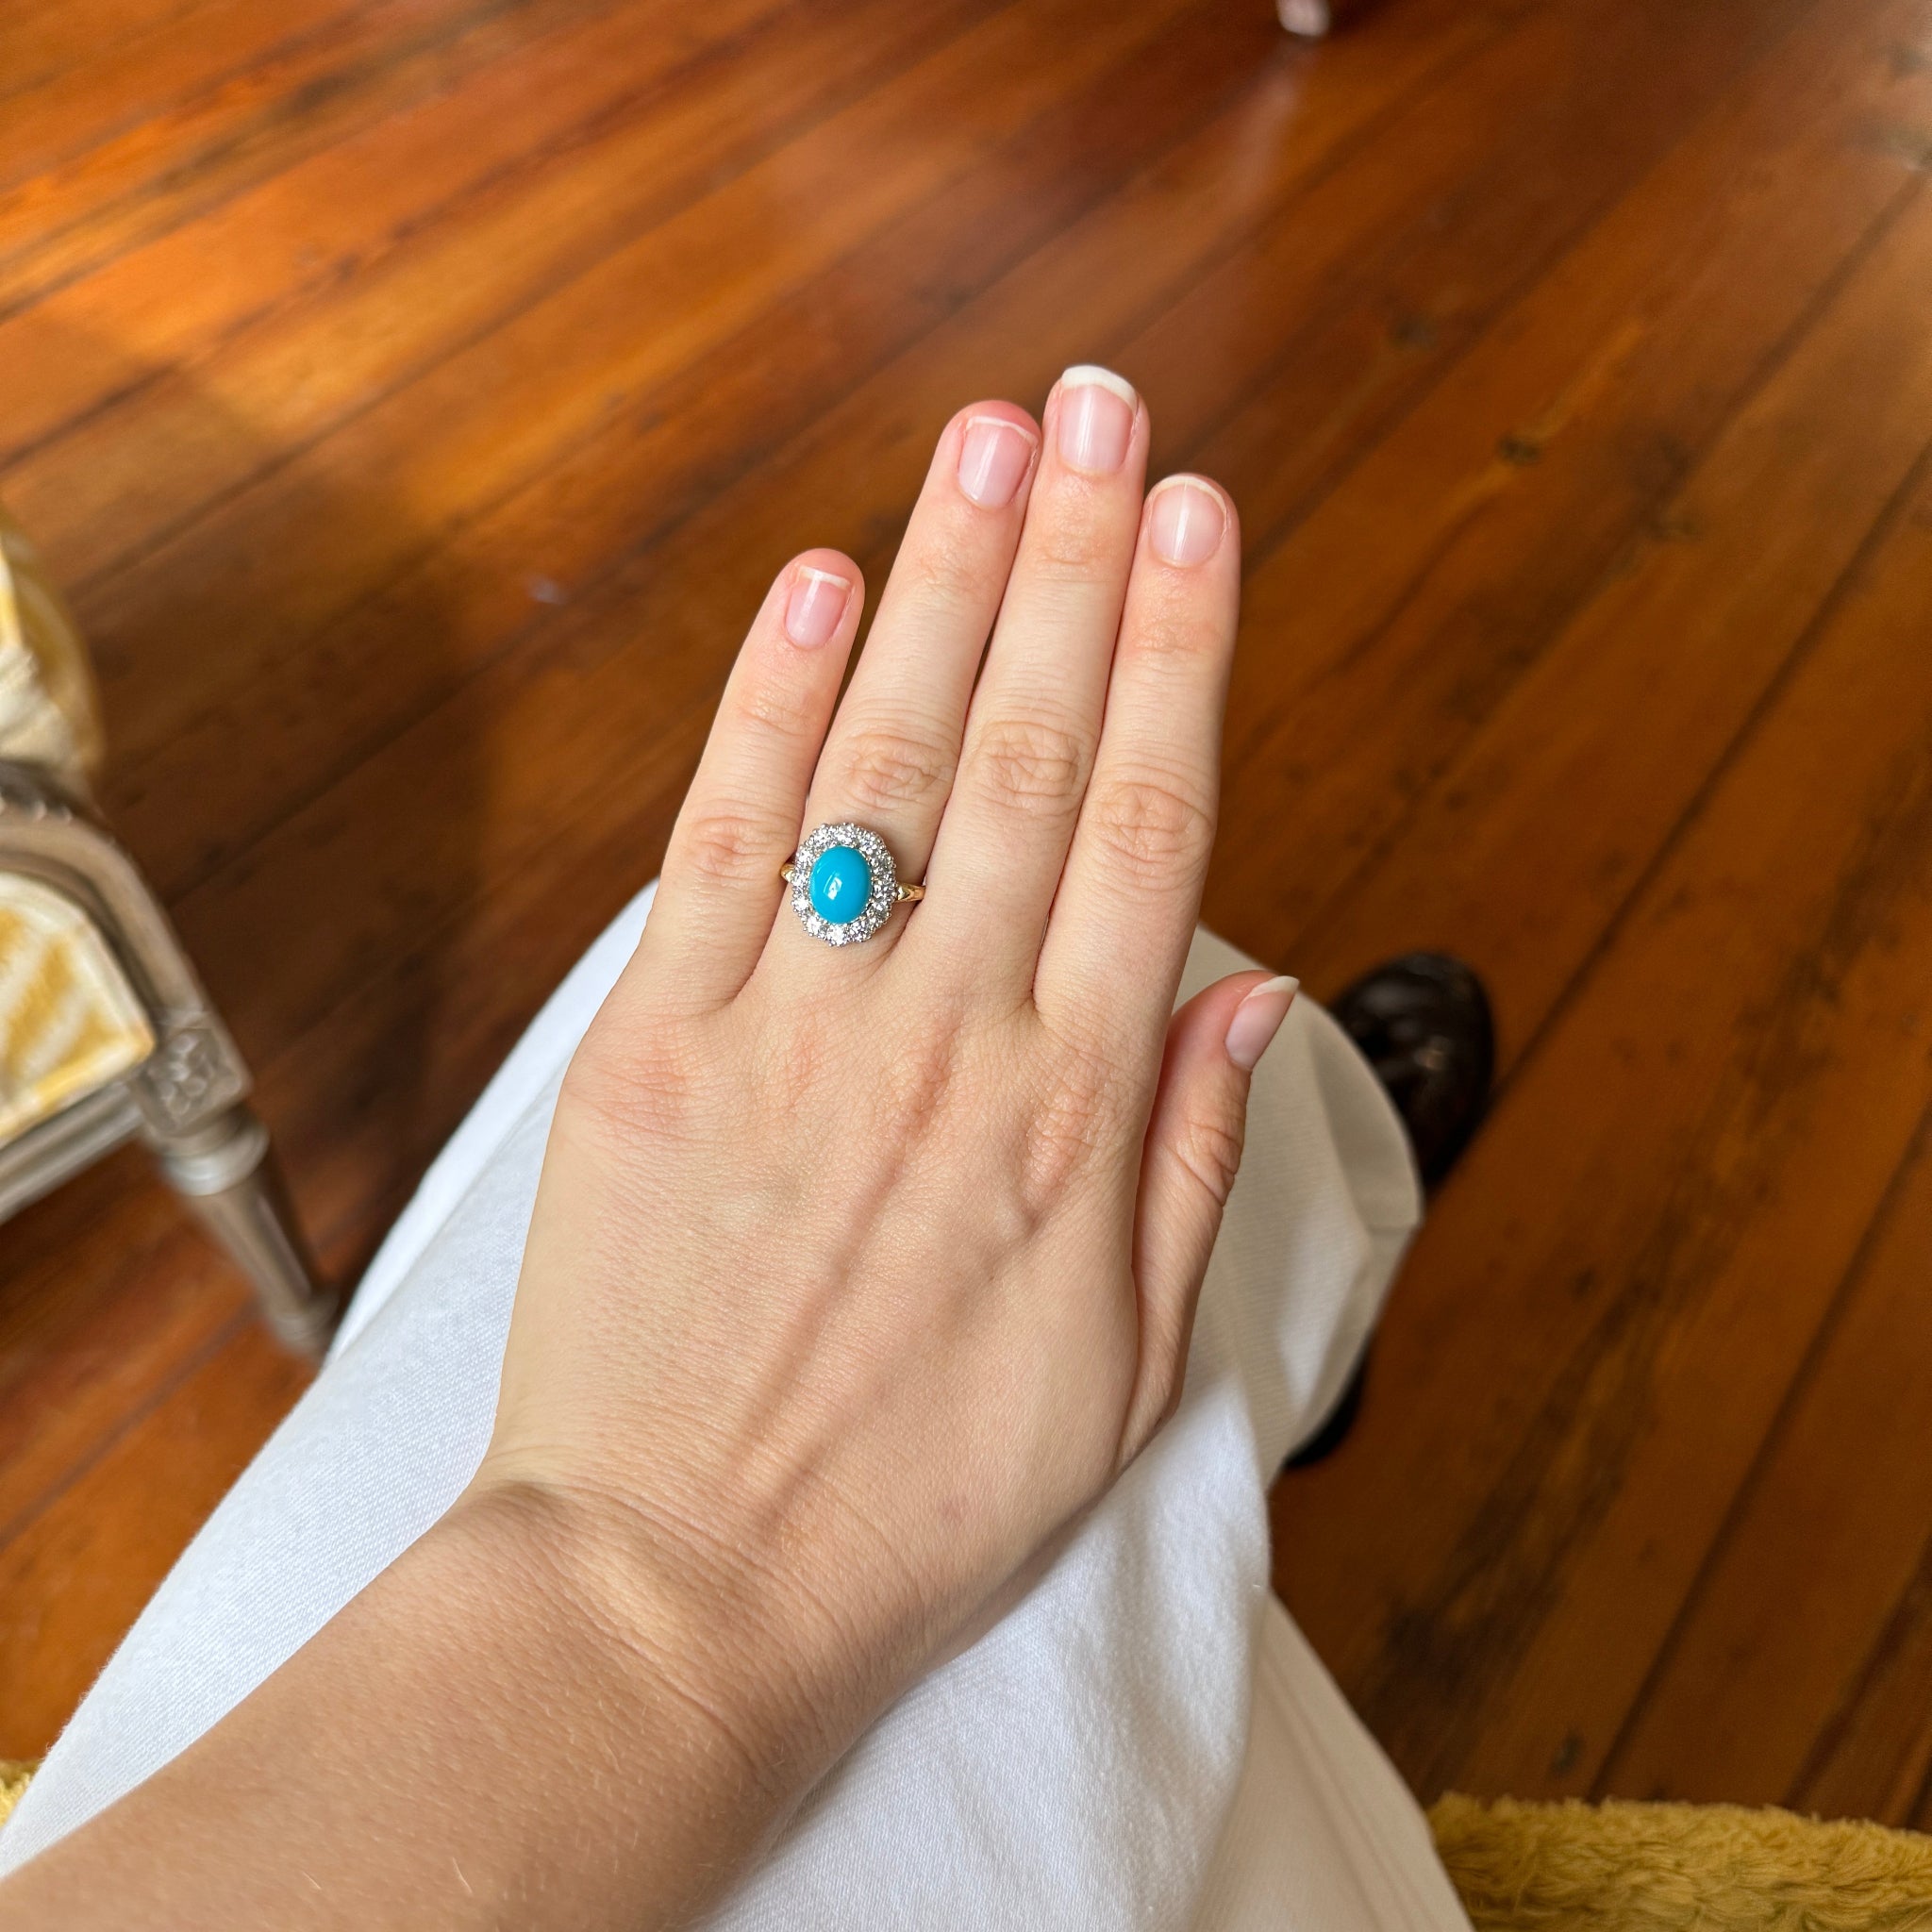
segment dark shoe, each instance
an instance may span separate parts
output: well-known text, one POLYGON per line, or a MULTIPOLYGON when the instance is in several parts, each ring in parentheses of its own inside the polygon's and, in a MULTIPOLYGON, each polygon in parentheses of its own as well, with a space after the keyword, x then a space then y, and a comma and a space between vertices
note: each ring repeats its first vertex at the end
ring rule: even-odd
POLYGON ((1345 991, 1330 1008, 1372 1067, 1405 1123, 1424 1184, 1432 1188, 1441 1183, 1468 1144, 1487 1109, 1493 1073, 1493 1029, 1489 1001, 1479 979, 1468 966, 1446 955, 1413 952, 1375 969, 1345 991))
MULTIPOLYGON (((1372 1067, 1403 1119, 1424 1187, 1440 1185, 1469 1143, 1487 1110, 1493 1073, 1493 1027, 1488 997, 1470 967, 1448 956, 1417 952, 1389 962, 1350 986, 1330 1008, 1372 1067)), ((1360 1407, 1368 1363, 1367 1353, 1323 1427, 1283 1465, 1292 1470, 1324 1460, 1345 1440, 1360 1407)))

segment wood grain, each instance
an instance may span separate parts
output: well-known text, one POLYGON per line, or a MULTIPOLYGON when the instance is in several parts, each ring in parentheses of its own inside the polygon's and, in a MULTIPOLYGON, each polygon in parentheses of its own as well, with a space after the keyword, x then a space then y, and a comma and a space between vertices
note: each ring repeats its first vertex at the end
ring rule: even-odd
POLYGON ((543 0, 508 11, 494 0, 425 0, 383 8, 306 0, 287 8, 251 7, 246 0, 210 0, 142 40, 86 51, 58 84, 18 104, 23 141, 8 153, 32 157, 34 122, 43 122, 49 146, 41 168, 7 192, 8 242, 0 251, 0 291, 9 305, 56 290, 131 247, 221 207, 234 192, 389 113, 407 113, 468 70, 530 40, 543 25, 583 10, 583 0, 543 0))
POLYGON ((1707 1793, 1911 1821, 1932 1763, 1932 1709, 1913 1692, 1908 1652, 1924 1623, 1927 1527, 1932 1524, 1932 1481, 1924 1457, 1932 1346, 1924 1316, 1925 1257, 1932 1252, 1932 1138, 1924 1122, 1813 1351, 1803 1359, 1784 1397, 1784 1410, 1686 1602, 1643 1697, 1601 1774, 1620 1788, 1699 1798, 1707 1793), (1848 1464, 1864 1473, 1854 1490, 1841 1480, 1848 1464))
MULTIPOLYGON (((1924 0, 1392 0, 1312 50, 1227 0, 22 0, 0 28, 0 495, 38 531, 96 641, 115 751, 104 790, 255 1063, 305 1217, 331 1271, 351 1276, 518 1030, 587 940, 654 869, 745 614, 791 550, 840 542, 882 582, 937 425, 975 393, 1035 401, 1066 361, 1115 361, 1150 399, 1160 461, 1210 469, 1243 503, 1250 580, 1210 917, 1320 991, 1408 944, 1450 944, 1486 972, 1503 1020, 1504 1096, 1397 1284, 1357 1432, 1338 1457, 1276 1488, 1277 1584, 1416 1787, 1767 1798, 1901 1819, 1932 1817, 1932 1494, 1920 1466, 1932 1063, 1932 18, 1924 0)), ((299 1389, 232 1277, 128 1152, 0 1229, 0 1756, 42 1750, 182 1543, 299 1389)))

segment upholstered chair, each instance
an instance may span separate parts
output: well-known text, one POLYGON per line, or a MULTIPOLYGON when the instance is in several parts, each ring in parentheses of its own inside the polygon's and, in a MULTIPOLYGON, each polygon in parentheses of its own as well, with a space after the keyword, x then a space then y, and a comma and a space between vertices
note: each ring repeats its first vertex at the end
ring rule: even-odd
POLYGON ((0 1221, 122 1142, 142 1139, 164 1175, 254 1284, 263 1319, 291 1348, 314 1355, 328 1337, 336 1309, 308 1266, 274 1165, 265 1128, 246 1105, 250 1074, 202 988, 151 888, 93 810, 89 781, 102 743, 91 672, 77 628, 21 530, 0 510, 0 1221))

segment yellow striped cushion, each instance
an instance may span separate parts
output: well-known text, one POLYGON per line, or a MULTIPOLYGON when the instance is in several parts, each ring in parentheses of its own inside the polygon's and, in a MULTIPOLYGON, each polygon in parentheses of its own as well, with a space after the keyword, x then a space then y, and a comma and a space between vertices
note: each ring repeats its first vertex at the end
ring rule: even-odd
POLYGON ((99 724, 90 666, 75 625, 25 534, 0 510, 0 757, 48 767, 78 789, 99 756, 99 724))
POLYGON ((10 1141, 69 1104, 139 1066, 153 1049, 154 1036, 133 993, 103 939, 77 908, 52 888, 19 874, 0 874, 0 1143, 10 1141))

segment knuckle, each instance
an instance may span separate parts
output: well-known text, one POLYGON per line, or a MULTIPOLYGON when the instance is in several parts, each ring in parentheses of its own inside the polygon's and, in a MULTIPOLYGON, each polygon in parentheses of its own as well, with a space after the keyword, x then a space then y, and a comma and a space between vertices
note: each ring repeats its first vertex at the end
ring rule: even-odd
POLYGON ((985 591, 990 574, 984 551, 962 532, 932 535, 913 556, 902 556, 897 571, 905 574, 907 590, 912 593, 901 608, 924 608, 935 604, 951 610, 976 601, 985 591))
POLYGON ((598 1014, 567 1066, 558 1099, 558 1120, 586 1127, 597 1138, 615 1135, 627 1141, 641 1138, 658 1140, 679 1131, 690 1115, 695 1097, 694 1069, 676 1025, 661 1020, 648 1021, 626 1003, 612 1000, 598 1014))
POLYGON ((1098 517, 1074 511, 1063 506, 1060 513, 1047 518, 1032 543, 1025 562, 1028 573, 1051 582, 1089 583, 1113 566, 1117 544, 1098 517))
POLYGON ((688 874, 706 883, 733 885, 766 878, 791 849, 796 828, 772 815, 739 807, 720 806, 700 810, 679 830, 679 856, 688 874))
POLYGON ((958 1074, 957 1044, 941 1027, 926 1035, 901 1041, 878 1074, 876 1101, 879 1124, 885 1129, 888 1144, 908 1148, 930 1135, 941 1119, 958 1074))
POLYGON ((1030 1214, 1042 1217, 1076 1179, 1118 1137, 1120 1108, 1113 1075, 1104 1061, 1084 1056, 1063 1058, 1052 1088, 1033 1111, 1027 1128, 1021 1193, 1030 1214))
POLYGON ((1221 1206, 1224 1207, 1241 1165, 1244 1142, 1244 1120, 1191 1109, 1183 1119, 1174 1143, 1175 1156, 1187 1173, 1221 1206))
POLYGON ((834 1054, 831 1025, 809 1024, 790 1027, 761 1029, 757 1042, 758 1091, 778 1117, 795 1115, 815 1097, 823 1086, 828 1062, 834 1054))
POLYGON ((1087 772, 1087 749, 1077 734, 1041 720, 1007 718, 988 721, 974 749, 974 767, 977 784, 996 805, 1011 810, 1050 815, 1064 810, 1081 793, 1087 772))
POLYGON ((876 1054, 877 1033, 829 1028, 837 1042, 832 1058, 811 1069, 810 1095, 798 1087, 779 1090, 781 1102, 794 1114, 808 1096, 822 1109, 829 1089, 844 1089, 844 1075, 857 1056, 875 1052, 862 1093, 839 1100, 840 1112, 857 1141, 866 1146, 875 1186, 888 1190, 914 1169, 956 1147, 961 1119, 985 1113, 985 1089, 968 1075, 963 1041, 951 1028, 942 1023, 928 1029, 891 1029, 891 1050, 876 1054))
POLYGON ((875 725, 860 731, 850 743, 844 758, 843 787, 857 809, 886 812, 922 803, 945 785, 951 774, 953 758, 945 748, 915 733, 875 725))
POLYGON ((1172 663, 1174 674, 1183 674, 1190 664, 1213 654, 1222 644, 1224 630, 1204 620, 1203 615, 1181 598, 1174 597, 1153 601, 1150 608, 1144 608, 1123 641, 1124 651, 1154 665, 1172 663))
POLYGON ((1213 840, 1214 817, 1212 807, 1197 789, 1171 774, 1142 772, 1116 775, 1095 786, 1087 804, 1087 826, 1114 865, 1137 886, 1164 887, 1204 866, 1213 840))
POLYGON ((733 723, 788 744, 805 740, 811 731, 814 713, 796 689, 774 681, 757 682, 733 699, 733 723))

